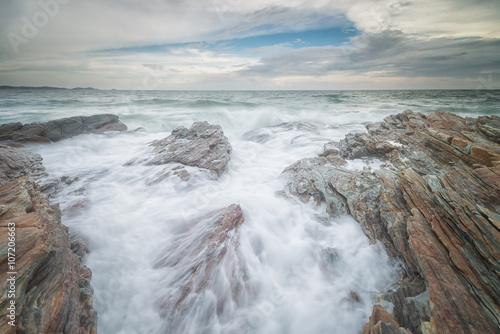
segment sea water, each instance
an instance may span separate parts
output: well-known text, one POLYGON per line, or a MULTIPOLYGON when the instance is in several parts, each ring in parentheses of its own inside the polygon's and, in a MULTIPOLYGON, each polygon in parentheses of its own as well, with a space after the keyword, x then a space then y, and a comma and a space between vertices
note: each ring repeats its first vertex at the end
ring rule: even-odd
MULTIPOLYGON (((362 122, 381 121, 384 117, 407 109, 427 113, 438 110, 450 111, 466 116, 499 114, 500 93, 496 91, 250 91, 108 91, 86 90, 24 90, 0 90, 0 123, 45 121, 65 117, 106 113, 117 114, 132 132, 83 135, 48 145, 27 145, 30 149, 42 155, 48 175, 44 182, 56 178, 64 181, 64 187, 51 195, 51 201, 59 204, 63 213, 62 222, 70 228, 70 235, 86 240, 90 251, 83 261, 93 272, 94 306, 99 316, 98 333, 297 333, 360 333, 381 293, 401 277, 401 264, 389 259, 382 245, 370 243, 355 220, 348 216, 332 218, 327 215, 324 205, 306 204, 282 195, 287 179, 281 172, 299 159, 317 156, 326 141, 340 141, 347 133, 365 131, 362 122), (192 224, 196 219, 234 203, 241 206, 245 219, 239 230, 238 246, 229 250, 216 269, 216 277, 196 298, 196 302, 188 312, 176 315, 179 326, 173 327, 173 319, 161 312, 161 302, 182 288, 186 282, 173 279, 181 268, 156 266, 157 262, 182 237, 191 245, 200 242, 205 226, 192 224), (149 181, 163 166, 127 165, 131 159, 151 155, 150 142, 168 136, 174 128, 202 120, 221 125, 233 148, 228 168, 217 181, 197 176, 196 170, 188 168, 192 176, 187 182, 173 176, 154 184, 149 181), (245 300, 227 305, 223 314, 217 312, 216 298, 228 291, 233 279, 227 269, 235 267, 244 268, 246 285, 251 292, 245 300), (265 134, 265 140, 255 140, 249 133, 265 134)), ((350 163, 351 168, 362 168, 365 162, 350 163)), ((189 266, 191 260, 188 256, 181 261, 189 266)))

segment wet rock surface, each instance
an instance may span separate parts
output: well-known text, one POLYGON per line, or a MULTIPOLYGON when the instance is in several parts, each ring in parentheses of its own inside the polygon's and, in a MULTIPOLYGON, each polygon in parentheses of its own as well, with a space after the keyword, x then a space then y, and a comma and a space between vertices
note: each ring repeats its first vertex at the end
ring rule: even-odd
POLYGON ((0 145, 0 185, 11 181, 19 177, 27 175, 36 178, 45 175, 45 169, 42 164, 42 157, 38 154, 20 148, 12 147, 4 145, 0 145))
POLYGON ((108 131, 123 131, 127 130, 127 126, 123 123, 119 121, 119 117, 111 114, 101 114, 90 116, 79 116, 66 118, 44 122, 39 122, 27 124, 17 123, 13 123, 5 124, 0 126, 0 141, 15 142, 31 142, 44 143, 53 142, 73 137, 81 134, 98 133, 102 133, 108 131))
MULTIPOLYGON (((7 250, 9 227, 15 226, 15 277, 16 327, 11 326, 5 321, 0 322, 0 333, 96 333, 97 316, 92 307, 92 297, 93 291, 90 285, 91 273, 89 269, 81 264, 76 255, 71 252, 67 229, 60 221, 60 213, 57 206, 50 206, 46 195, 42 194, 36 186, 25 176, 0 186, 0 248, 7 250)), ((12 268, 8 268, 7 251, 0 253, 0 279, 5 283, 12 268)), ((0 317, 7 319, 7 308, 12 299, 8 298, 7 289, 3 289, 0 298, 0 317)))
POLYGON ((185 181, 189 179, 191 175, 182 165, 200 168, 202 173, 208 174, 209 178, 216 179, 223 173, 230 159, 230 155, 232 148, 220 125, 212 125, 206 122, 196 122, 188 129, 182 126, 173 130, 170 136, 161 140, 156 141, 151 144, 153 148, 153 158, 138 158, 128 164, 143 163, 147 165, 162 165, 174 163, 183 164, 170 168, 169 166, 148 182, 154 184, 159 182, 164 178, 172 174, 178 176, 181 180, 185 181))
POLYGON ((0 324, 0 333, 97 333, 97 315, 93 308, 93 290, 90 284, 92 272, 81 263, 88 250, 83 240, 77 238, 70 242, 67 228, 61 222, 61 214, 58 205, 50 205, 47 196, 41 191, 60 186, 64 183, 58 180, 40 187, 33 181, 47 176, 40 155, 26 150, 17 142, 51 142, 85 133, 100 133, 104 131, 121 131, 127 128, 113 115, 97 115, 88 117, 77 117, 47 122, 24 125, 20 123, 7 124, 0 126, 0 139, 5 145, 0 145, 0 247, 3 251, 0 255, 0 279, 6 282, 10 272, 15 272, 15 298, 8 297, 8 289, 3 289, 0 298, 0 317, 7 319, 7 308, 14 299, 16 307, 15 327, 2 320, 0 324), (8 237, 15 232, 15 267, 9 267, 8 256, 8 237))
POLYGON ((246 299, 246 271, 239 249, 239 235, 238 228, 244 221, 244 214, 239 205, 233 204, 228 207, 208 214, 190 222, 187 227, 183 225, 172 245, 164 251, 164 255, 156 262, 155 268, 172 268, 171 278, 166 284, 168 293, 158 301, 160 314, 170 320, 166 332, 184 332, 192 320, 185 316, 189 313, 196 314, 197 307, 201 308, 201 313, 206 315, 205 323, 218 319, 222 321, 229 320, 232 305, 237 304, 246 299), (206 294, 214 295, 215 299, 211 305, 204 305, 202 296, 206 294), (171 292, 168 287, 170 282, 182 282, 182 288, 171 292), (225 281, 230 282, 229 286, 223 285, 225 281))
POLYGON ((406 329, 414 333, 494 333, 500 326, 500 147, 499 142, 500 118, 496 116, 484 116, 476 118, 463 118, 450 113, 438 112, 428 115, 406 111, 400 114, 387 117, 384 122, 366 124, 368 133, 349 134, 338 145, 339 159, 376 158, 387 161, 387 166, 374 170, 353 171, 331 163, 327 157, 336 154, 334 149, 326 156, 302 160, 286 169, 289 180, 285 192, 307 202, 311 198, 327 202, 327 212, 333 216, 347 214, 353 215, 372 242, 381 241, 391 256, 402 259, 406 267, 402 280, 382 297, 394 304, 393 320, 370 321, 369 328, 365 328, 365 333, 404 333, 406 329))
POLYGON ((382 333, 389 334, 411 334, 410 331, 399 327, 398 324, 390 314, 386 310, 379 306, 375 305, 371 316, 368 323, 364 326, 363 334, 378 334, 382 333))

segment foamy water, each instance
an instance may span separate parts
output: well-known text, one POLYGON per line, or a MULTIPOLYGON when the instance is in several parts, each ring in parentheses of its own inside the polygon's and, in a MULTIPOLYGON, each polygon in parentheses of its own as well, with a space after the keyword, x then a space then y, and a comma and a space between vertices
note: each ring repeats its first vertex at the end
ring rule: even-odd
MULTIPOLYGON (((403 106, 388 103, 385 109, 379 97, 369 102, 369 97, 360 94, 361 101, 342 102, 348 94, 295 95, 289 92, 277 93, 272 101, 267 94, 216 92, 171 93, 151 92, 117 93, 110 92, 108 96, 76 94, 71 99, 64 95, 40 97, 47 105, 34 108, 39 112, 30 112, 26 104, 21 114, 2 113, 4 121, 54 119, 58 117, 109 112, 117 113, 131 129, 142 127, 146 129, 133 132, 80 136, 49 145, 33 145, 28 148, 42 154, 49 178, 62 178, 67 185, 50 199, 60 204, 63 214, 63 223, 70 227, 70 233, 86 240, 90 250, 84 262, 93 271, 94 305, 99 315, 98 329, 100 333, 311 333, 360 333, 380 293, 400 278, 400 268, 389 260, 381 245, 370 245, 359 225, 351 217, 329 218, 324 207, 284 197, 282 191, 287 180, 281 174, 286 167, 300 159, 317 156, 326 141, 342 139, 349 131, 365 131, 362 122, 379 120, 403 106), (229 165, 224 174, 216 182, 197 175, 195 169, 188 169, 193 176, 185 183, 175 175, 151 186, 149 181, 163 166, 126 165, 131 159, 151 153, 148 144, 169 135, 171 130, 180 125, 188 127, 198 119, 222 126, 233 148, 229 165), (208 226, 201 221, 192 226, 192 220, 232 204, 240 204, 246 219, 239 229, 239 244, 229 248, 205 290, 195 296, 189 310, 173 319, 161 312, 161 302, 181 289, 186 282, 178 279, 195 258, 190 258, 187 246, 198 244, 208 226), (216 302, 230 291, 234 280, 240 280, 246 290, 237 301, 230 298, 222 309, 216 302), (178 265, 157 268, 158 259, 167 256, 178 257, 178 265), (301 121, 310 123, 291 123, 276 127, 279 123, 301 121), (359 296, 360 302, 353 301, 352 292, 359 296), (177 252, 172 251, 172 245, 180 245, 177 252), (234 275, 235 270, 244 274, 234 275)), ((349 166, 354 169, 363 168, 364 161, 352 161, 349 166)), ((425 108, 425 99, 419 99, 419 108, 425 108)), ((372 167, 378 168, 381 162, 375 161, 372 167)))
POLYGON ((92 286, 95 290, 95 306, 99 313, 99 331, 103 333, 158 333, 169 329, 168 319, 159 317, 158 297, 175 291, 181 286, 168 280, 175 268, 154 269, 154 264, 177 236, 179 227, 194 218, 234 203, 240 204, 245 214, 245 221, 239 230, 241 258, 234 257, 231 261, 241 261, 247 272, 247 283, 255 293, 247 302, 227 309, 223 319, 199 314, 213 311, 213 294, 223 293, 228 279, 223 272, 197 304, 195 313, 185 317, 184 333, 348 333, 358 333, 369 316, 376 296, 398 278, 399 272, 390 263, 381 246, 369 245, 358 224, 351 218, 331 219, 326 216, 324 208, 288 200, 276 192, 282 190, 285 182, 280 176, 283 169, 297 160, 319 153, 325 138, 339 137, 343 131, 336 129, 306 131, 282 129, 265 143, 246 141, 237 136, 228 137, 234 148, 228 170, 218 181, 199 179, 185 183, 174 177, 152 186, 147 186, 147 179, 160 170, 161 166, 125 166, 126 162, 139 155, 148 154, 148 143, 169 134, 143 132, 106 135, 85 135, 48 146, 32 147, 44 157, 44 163, 50 175, 76 180, 51 200, 59 202, 64 213, 63 220, 73 233, 84 237, 91 251, 85 262, 93 272, 92 286), (362 303, 348 301, 351 290, 360 296, 362 303), (334 250, 334 259, 329 260, 328 249, 334 250))

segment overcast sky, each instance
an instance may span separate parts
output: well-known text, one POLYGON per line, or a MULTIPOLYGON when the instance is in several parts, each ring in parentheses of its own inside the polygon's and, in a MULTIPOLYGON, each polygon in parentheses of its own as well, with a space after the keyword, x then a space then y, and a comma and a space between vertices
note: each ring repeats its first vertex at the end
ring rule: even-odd
POLYGON ((174 0, 26 0, 20 1, 0 0, 0 85, 29 86, 88 87, 126 89, 379 89, 500 88, 500 0, 286 0, 194 0, 190 1, 174 0))

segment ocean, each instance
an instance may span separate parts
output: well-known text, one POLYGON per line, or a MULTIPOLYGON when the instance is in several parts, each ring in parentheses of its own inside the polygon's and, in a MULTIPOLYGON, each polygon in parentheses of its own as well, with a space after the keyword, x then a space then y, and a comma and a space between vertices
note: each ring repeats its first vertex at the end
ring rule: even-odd
MULTIPOLYGON (((118 115, 131 132, 83 135, 47 145, 29 144, 26 148, 41 154, 48 176, 42 182, 55 178, 63 179, 67 186, 51 196, 51 201, 60 205, 63 223, 70 228, 70 234, 86 240, 90 251, 84 262, 93 272, 94 308, 99 312, 98 332, 111 334, 174 333, 244 333, 341 334, 360 333, 381 293, 401 278, 401 264, 389 258, 381 244, 371 244, 354 219, 348 216, 332 218, 326 214, 325 207, 288 198, 282 193, 287 181, 281 172, 299 159, 317 156, 327 141, 340 141, 348 132, 365 132, 363 123, 380 121, 385 117, 408 109, 424 113, 444 110, 463 116, 500 115, 500 90, 445 91, 120 91, 29 89, 2 89, 0 93, 0 123, 45 121, 64 117, 110 113, 118 115), (193 220, 234 203, 240 204, 246 219, 239 229, 240 237, 239 245, 229 251, 217 270, 217 278, 193 297, 192 306, 172 328, 172 319, 160 312, 162 302, 178 292, 183 283, 175 279, 184 268, 170 267, 156 268, 155 264, 193 220), (172 175, 155 185, 148 181, 163 167, 127 164, 132 158, 151 155, 150 142, 168 136, 173 129, 204 120, 222 127, 233 148, 228 168, 218 181, 195 176, 185 182, 172 175), (238 267, 245 268, 241 278, 252 292, 246 299, 235 302, 230 299, 221 312, 216 297, 227 293, 232 283, 226 270, 238 260, 238 267), (325 261, 325 250, 335 255, 325 261)), ((348 168, 378 168, 381 162, 356 160, 349 163, 348 168)), ((204 226, 199 226, 200 230, 183 236, 190 243, 196 244, 204 226)))

